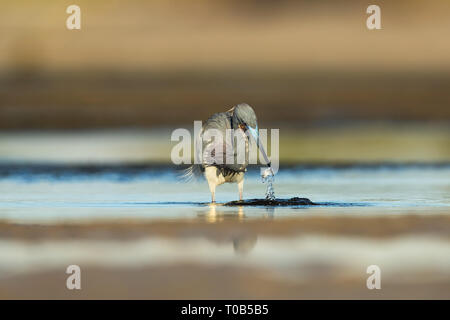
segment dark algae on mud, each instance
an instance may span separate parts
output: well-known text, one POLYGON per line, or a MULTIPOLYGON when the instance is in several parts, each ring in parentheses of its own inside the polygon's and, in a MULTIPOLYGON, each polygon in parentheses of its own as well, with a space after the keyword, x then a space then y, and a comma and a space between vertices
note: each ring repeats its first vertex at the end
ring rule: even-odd
POLYGON ((313 202, 307 198, 294 197, 289 199, 251 199, 240 201, 231 201, 224 204, 226 206, 304 206, 319 205, 313 202))

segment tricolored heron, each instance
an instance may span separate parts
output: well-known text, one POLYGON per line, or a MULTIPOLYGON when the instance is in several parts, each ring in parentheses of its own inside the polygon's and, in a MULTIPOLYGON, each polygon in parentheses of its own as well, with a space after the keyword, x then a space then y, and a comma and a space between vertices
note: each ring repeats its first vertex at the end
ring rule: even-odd
POLYGON ((239 192, 239 200, 243 199, 244 174, 248 165, 248 140, 249 136, 253 137, 267 164, 270 168, 270 163, 265 152, 264 148, 260 142, 258 128, 257 117, 252 107, 244 103, 237 105, 225 112, 215 113, 203 124, 199 140, 202 144, 202 153, 197 155, 197 159, 201 159, 201 164, 195 164, 186 170, 185 177, 189 178, 203 174, 207 180, 211 194, 212 202, 215 203, 215 191, 217 186, 226 183, 237 183, 239 192), (227 136, 231 131, 235 135, 241 135, 245 144, 244 156, 240 155, 238 149, 239 145, 234 142, 234 136, 227 140, 227 136), (221 139, 217 139, 217 134, 213 140, 209 135, 210 132, 219 133, 221 139))

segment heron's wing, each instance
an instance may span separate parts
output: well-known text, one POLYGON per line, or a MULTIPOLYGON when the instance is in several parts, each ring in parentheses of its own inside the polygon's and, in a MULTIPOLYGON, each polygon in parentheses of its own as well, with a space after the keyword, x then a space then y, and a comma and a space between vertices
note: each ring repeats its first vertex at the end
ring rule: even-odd
POLYGON ((217 113, 212 115, 204 124, 202 128, 203 130, 204 131, 210 129, 215 129, 221 131, 224 135, 226 130, 227 129, 231 129, 231 119, 230 115, 226 112, 220 112, 222 113, 217 113))
MULTIPOLYGON (((202 144, 200 155, 197 153, 204 165, 208 164, 219 163, 224 163, 226 162, 224 157, 225 151, 224 152, 225 144, 226 130, 231 128, 231 123, 229 117, 226 113, 216 113, 211 116, 203 125, 202 130, 200 134, 200 140, 202 144), (222 135, 222 139, 217 139, 217 137, 212 137, 216 132, 222 135)), ((197 148, 197 152, 199 152, 201 148, 197 148)))
POLYGON ((238 161, 236 146, 234 143, 232 136, 227 137, 227 134, 233 135, 231 131, 227 132, 227 129, 232 129, 230 113, 225 112, 221 113, 216 113, 207 120, 203 126, 201 134, 202 146, 203 153, 201 155, 203 166, 211 165, 215 165, 229 169, 233 171, 244 171, 248 163, 248 141, 246 145, 245 152, 246 152, 244 161, 238 161), (216 137, 214 133, 220 133, 221 137, 220 138, 216 137), (206 134, 207 130, 211 130, 210 135, 206 134))

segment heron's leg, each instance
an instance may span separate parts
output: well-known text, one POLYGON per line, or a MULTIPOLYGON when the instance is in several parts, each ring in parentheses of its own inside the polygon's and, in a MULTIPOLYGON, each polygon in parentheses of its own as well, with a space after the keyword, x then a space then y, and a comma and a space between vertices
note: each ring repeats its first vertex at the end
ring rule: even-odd
POLYGON ((217 179, 217 174, 216 176, 217 169, 214 167, 207 167, 205 171, 205 176, 207 180, 208 184, 211 194, 212 203, 215 203, 215 191, 217 184, 218 186, 217 179))
POLYGON ((242 201, 243 199, 243 193, 244 179, 243 179, 238 183, 239 195, 239 200, 242 201))
POLYGON ((213 181, 209 180, 208 179, 208 183, 211 194, 211 202, 214 203, 215 203, 215 193, 216 185, 213 181))

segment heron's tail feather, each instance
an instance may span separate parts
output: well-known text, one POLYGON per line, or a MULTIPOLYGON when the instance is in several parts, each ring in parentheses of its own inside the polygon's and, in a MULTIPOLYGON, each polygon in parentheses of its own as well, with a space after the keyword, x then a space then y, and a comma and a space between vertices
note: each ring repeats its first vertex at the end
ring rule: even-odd
POLYGON ((202 166, 199 164, 194 164, 183 170, 183 172, 180 178, 186 182, 187 182, 198 179, 198 178, 202 176, 202 166))

